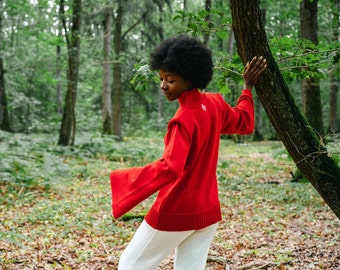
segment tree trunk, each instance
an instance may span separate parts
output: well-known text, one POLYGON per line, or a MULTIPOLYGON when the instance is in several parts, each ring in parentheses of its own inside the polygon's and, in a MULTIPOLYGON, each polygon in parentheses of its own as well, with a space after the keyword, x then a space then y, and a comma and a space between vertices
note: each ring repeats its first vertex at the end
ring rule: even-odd
POLYGON ((80 42, 81 13, 81 0, 73 0, 72 5, 72 23, 71 32, 69 38, 67 29, 64 8, 64 0, 60 0, 60 6, 62 19, 67 43, 68 53, 68 61, 67 84, 67 90, 60 133, 58 145, 63 145, 65 146, 74 145, 75 137, 76 125, 75 110, 77 91, 78 78, 79 64, 80 42))
POLYGON ((256 94, 254 97, 255 115, 255 125, 253 137, 252 141, 262 141, 264 140, 263 131, 263 108, 259 98, 256 94))
MULTIPOLYGON (((9 131, 11 131, 8 111, 7 100, 5 88, 5 81, 4 74, 5 72, 3 66, 3 60, 0 54, 0 130, 9 131)), ((1 2, 0 5, 0 48, 3 48, 2 43, 2 31, 3 5, 1 2)))
POLYGON ((121 106, 122 101, 121 70, 121 66, 120 57, 122 45, 122 20, 124 11, 123 6, 123 0, 118 0, 118 8, 116 12, 115 22, 114 39, 114 47, 115 57, 113 65, 113 99, 112 120, 113 134, 116 136, 117 140, 122 140, 121 127, 121 106))
POLYGON ((231 0, 232 23, 239 55, 244 64, 250 60, 254 55, 262 55, 266 57, 268 66, 266 71, 262 74, 258 82, 255 87, 258 95, 269 118, 282 141, 298 167, 316 189, 338 218, 340 218, 340 169, 337 165, 334 160, 329 157, 326 149, 320 142, 319 138, 310 127, 296 105, 274 59, 269 47, 259 7, 259 0, 247 1, 249 0, 231 0))
MULTIPOLYGON (((314 77, 302 79, 302 94, 303 112, 311 126, 313 128, 317 131, 320 136, 324 136, 323 124, 322 111, 321 98, 319 78, 314 77)), ((300 37, 312 41, 316 46, 318 42, 318 24, 317 20, 318 6, 318 0, 302 0, 300 3, 300 37)), ((307 69, 311 69, 308 66, 307 69)))
MULTIPOLYGON (((253 141, 262 141, 264 140, 263 129, 263 122, 264 124, 263 117, 263 107, 257 94, 254 97, 255 117, 255 124, 253 136, 253 141)), ((262 19, 264 24, 266 23, 266 10, 264 7, 261 11, 262 15, 262 19)))
POLYGON ((56 95, 57 111, 60 116, 61 116, 63 111, 62 108, 62 95, 61 76, 61 47, 62 46, 58 45, 56 47, 56 57, 57 55, 56 64, 56 78, 57 82, 56 91, 56 95))
POLYGON ((113 15, 112 12, 113 12, 111 7, 107 7, 104 12, 105 13, 104 26, 103 49, 104 53, 103 74, 103 85, 102 104, 103 126, 102 134, 113 134, 112 125, 112 111, 111 104, 112 106, 111 97, 111 86, 110 82, 111 66, 110 64, 111 60, 111 49, 112 43, 111 45, 113 15))
MULTIPOLYGON (((339 131, 336 127, 336 122, 337 102, 337 95, 339 87, 338 88, 339 80, 334 75, 338 72, 339 68, 338 62, 332 70, 330 76, 330 87, 329 110, 329 114, 328 133, 333 134, 334 134, 339 131)), ((340 0, 335 0, 334 2, 334 6, 332 10, 333 16, 332 23, 333 35, 333 39, 334 41, 338 41, 339 36, 340 18, 339 20, 340 10, 340 0)))
POLYGON ((0 130, 2 130, 10 132, 11 130, 10 126, 8 110, 6 94, 5 88, 4 77, 3 61, 1 57, 0 59, 0 130))

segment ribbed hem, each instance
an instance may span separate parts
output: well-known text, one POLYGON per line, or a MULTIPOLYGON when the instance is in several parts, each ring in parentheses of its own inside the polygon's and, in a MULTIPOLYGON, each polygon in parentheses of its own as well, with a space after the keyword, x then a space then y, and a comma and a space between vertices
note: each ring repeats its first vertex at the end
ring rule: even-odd
POLYGON ((221 212, 220 205, 219 203, 214 206, 210 208, 200 212, 190 213, 159 213, 152 207, 145 217, 145 219, 149 225, 155 229, 165 231, 178 231, 197 230, 201 229, 218 222, 221 220, 221 212))

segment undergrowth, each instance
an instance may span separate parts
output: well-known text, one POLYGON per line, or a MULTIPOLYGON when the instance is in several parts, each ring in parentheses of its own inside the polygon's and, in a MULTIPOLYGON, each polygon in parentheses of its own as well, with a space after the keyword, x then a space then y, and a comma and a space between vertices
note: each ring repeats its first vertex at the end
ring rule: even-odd
MULTIPOLYGON (((153 198, 146 200, 121 219, 113 220, 111 212, 109 172, 117 168, 144 165, 159 158, 163 150, 163 137, 159 136, 125 138, 123 142, 117 142, 110 136, 79 134, 75 147, 61 147, 56 145, 56 138, 48 134, 30 136, 0 132, 0 269, 30 269, 41 267, 45 269, 79 269, 81 264, 85 270, 91 262, 91 269, 115 269, 119 255, 152 203, 153 198)), ((221 143, 218 169, 219 189, 223 215, 227 225, 221 224, 219 230, 231 230, 235 225, 244 235, 234 237, 249 242, 244 258, 260 256, 273 256, 278 264, 289 263, 292 259, 291 251, 273 248, 269 250, 254 246, 250 241, 258 241, 258 237, 272 237, 279 240, 290 225, 292 219, 303 224, 300 220, 315 227, 324 219, 330 228, 339 228, 335 220, 329 222, 330 211, 310 183, 291 183, 291 172, 295 170, 295 165, 280 142, 262 142, 239 144, 223 139, 221 143), (259 227, 252 231, 247 224, 259 227)), ((243 244, 223 238, 217 234, 216 243, 227 250, 238 250, 243 244)), ((335 231, 327 244, 338 246, 339 240, 335 231)), ((313 241, 320 239, 319 233, 311 233, 313 241)))
POLYGON ((119 143, 115 140, 113 136, 105 136, 97 134, 93 135, 86 133, 78 135, 76 145, 67 147, 56 145, 57 138, 49 134, 38 134, 34 136, 22 134, 14 134, 0 131, 0 174, 1 200, 5 201, 8 194, 21 193, 25 190, 33 190, 48 191, 51 184, 58 182, 61 178, 65 179, 74 177, 81 178, 91 177, 92 173, 85 165, 94 161, 102 159, 120 163, 124 162, 131 166, 149 162, 155 159, 159 156, 159 151, 162 146, 160 142, 154 143, 154 138, 131 138, 119 143), (148 147, 150 145, 154 146, 152 148, 148 147))

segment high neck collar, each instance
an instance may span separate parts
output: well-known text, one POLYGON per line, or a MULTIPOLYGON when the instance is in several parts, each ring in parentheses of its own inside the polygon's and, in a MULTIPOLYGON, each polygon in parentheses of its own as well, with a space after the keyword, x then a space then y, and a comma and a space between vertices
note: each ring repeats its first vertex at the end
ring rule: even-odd
POLYGON ((197 104, 201 99, 201 94, 197 88, 185 91, 179 96, 178 100, 181 107, 188 107, 186 106, 197 104))

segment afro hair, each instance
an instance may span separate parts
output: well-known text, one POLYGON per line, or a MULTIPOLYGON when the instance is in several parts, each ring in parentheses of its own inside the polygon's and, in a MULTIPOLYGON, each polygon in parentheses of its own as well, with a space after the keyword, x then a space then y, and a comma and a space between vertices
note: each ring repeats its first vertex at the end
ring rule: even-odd
POLYGON ((202 42, 195 38, 184 34, 164 40, 151 54, 150 67, 153 70, 162 70, 176 74, 191 82, 193 88, 205 89, 208 84, 211 80, 213 75, 213 65, 211 52, 202 42))

